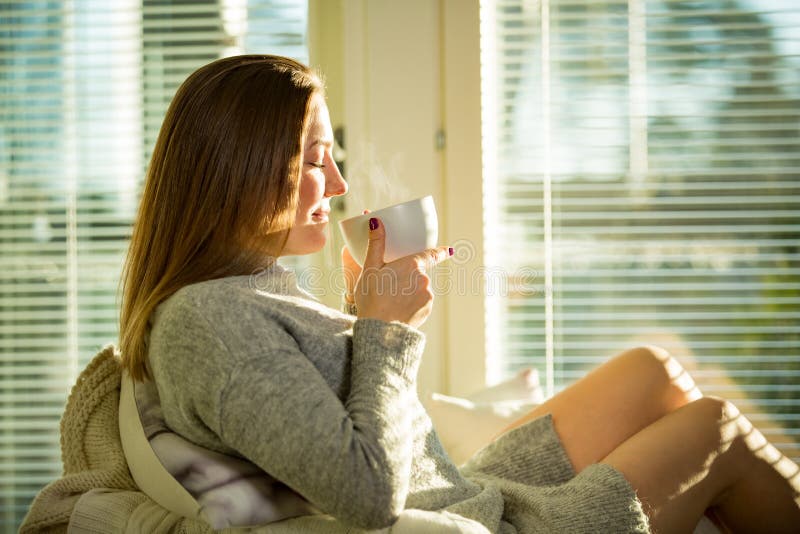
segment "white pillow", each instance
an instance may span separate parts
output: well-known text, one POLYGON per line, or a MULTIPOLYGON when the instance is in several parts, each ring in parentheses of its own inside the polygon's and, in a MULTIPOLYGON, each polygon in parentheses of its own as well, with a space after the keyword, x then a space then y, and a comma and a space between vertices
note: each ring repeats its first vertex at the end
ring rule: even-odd
POLYGON ((512 378, 503 382, 476 392, 463 399, 433 392, 425 401, 426 408, 444 448, 457 466, 465 462, 475 453, 490 442, 513 422, 527 413, 544 400, 544 395, 535 369, 525 369, 512 378))
POLYGON ((545 395, 540 383, 538 372, 535 368, 529 368, 521 371, 512 378, 490 387, 485 388, 467 396, 465 398, 476 403, 484 403, 502 401, 523 401, 538 404, 544 402, 545 395))
POLYGON ((453 397, 439 393, 432 393, 426 400, 425 404, 437 433, 451 459, 458 465, 462 464, 515 421, 544 401, 544 395, 536 369, 524 369, 508 380, 476 392, 464 398, 453 397))
POLYGON ((523 401, 503 401, 477 404, 469 400, 433 393, 428 399, 426 408, 441 441, 446 451, 456 465, 461 465, 480 449, 486 445, 513 422, 531 410, 536 405, 523 401))

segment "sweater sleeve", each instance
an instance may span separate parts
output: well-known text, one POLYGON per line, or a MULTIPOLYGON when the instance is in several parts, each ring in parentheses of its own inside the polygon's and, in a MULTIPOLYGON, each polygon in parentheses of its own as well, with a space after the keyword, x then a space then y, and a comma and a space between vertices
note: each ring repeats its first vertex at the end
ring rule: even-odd
MULTIPOLYGON (((276 322, 260 326, 259 339, 274 339, 269 350, 246 355, 214 354, 213 359, 228 366, 210 378, 201 370, 202 363, 189 366, 181 375, 181 388, 190 391, 182 404, 200 412, 194 417, 218 433, 221 441, 300 494, 321 511, 362 528, 383 528, 394 522, 404 506, 409 486, 412 450, 412 420, 417 370, 424 346, 424 336, 417 330, 401 323, 359 318, 353 328, 350 392, 343 403, 293 340, 276 322), (212 395, 219 401, 207 402, 212 395)), ((196 354, 201 354, 213 347, 224 350, 225 341, 194 348, 196 354)), ((201 327, 207 336, 212 325, 201 327)))

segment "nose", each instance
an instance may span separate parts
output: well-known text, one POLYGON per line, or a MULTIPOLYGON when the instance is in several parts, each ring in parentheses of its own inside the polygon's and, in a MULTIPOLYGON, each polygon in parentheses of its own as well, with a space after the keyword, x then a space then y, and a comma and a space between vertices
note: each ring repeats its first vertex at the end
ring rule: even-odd
POLYGON ((348 190, 348 185, 347 183, 341 174, 335 162, 331 161, 327 168, 330 170, 326 173, 325 196, 327 197, 340 196, 346 194, 348 190))

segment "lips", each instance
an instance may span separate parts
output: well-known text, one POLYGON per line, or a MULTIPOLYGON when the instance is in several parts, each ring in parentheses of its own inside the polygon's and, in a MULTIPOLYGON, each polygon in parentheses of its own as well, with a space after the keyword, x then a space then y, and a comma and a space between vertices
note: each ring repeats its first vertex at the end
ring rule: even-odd
POLYGON ((330 211, 329 209, 319 209, 311 214, 313 220, 317 221, 324 222, 328 221, 328 218, 330 211))

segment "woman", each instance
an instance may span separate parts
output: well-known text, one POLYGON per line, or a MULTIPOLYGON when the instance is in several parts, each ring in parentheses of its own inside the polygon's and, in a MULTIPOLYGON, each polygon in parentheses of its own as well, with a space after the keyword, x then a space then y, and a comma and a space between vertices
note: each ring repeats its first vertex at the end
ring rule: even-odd
POLYGON ((194 72, 176 93, 156 144, 125 269, 120 342, 126 368, 136 380, 154 379, 168 425, 191 442, 223 453, 244 456, 339 522, 326 525, 380 528, 391 524, 403 509, 444 510, 481 522, 492 532, 688 532, 707 510, 732 531, 791 532, 800 524, 798 467, 777 453, 728 402, 702 397, 674 359, 655 348, 634 349, 616 358, 545 403, 459 469, 447 458, 415 393, 415 378, 425 339, 417 329, 429 315, 434 300, 425 271, 454 253, 446 246, 383 264, 384 229, 377 217, 370 220, 370 241, 363 272, 343 250, 349 314, 327 308, 298 289, 290 273, 273 264, 276 256, 314 253, 325 244, 330 198, 348 190, 331 156, 332 134, 321 83, 308 68, 289 59, 271 56, 243 56, 218 60, 194 72), (403 291, 382 291, 387 276, 403 291))

